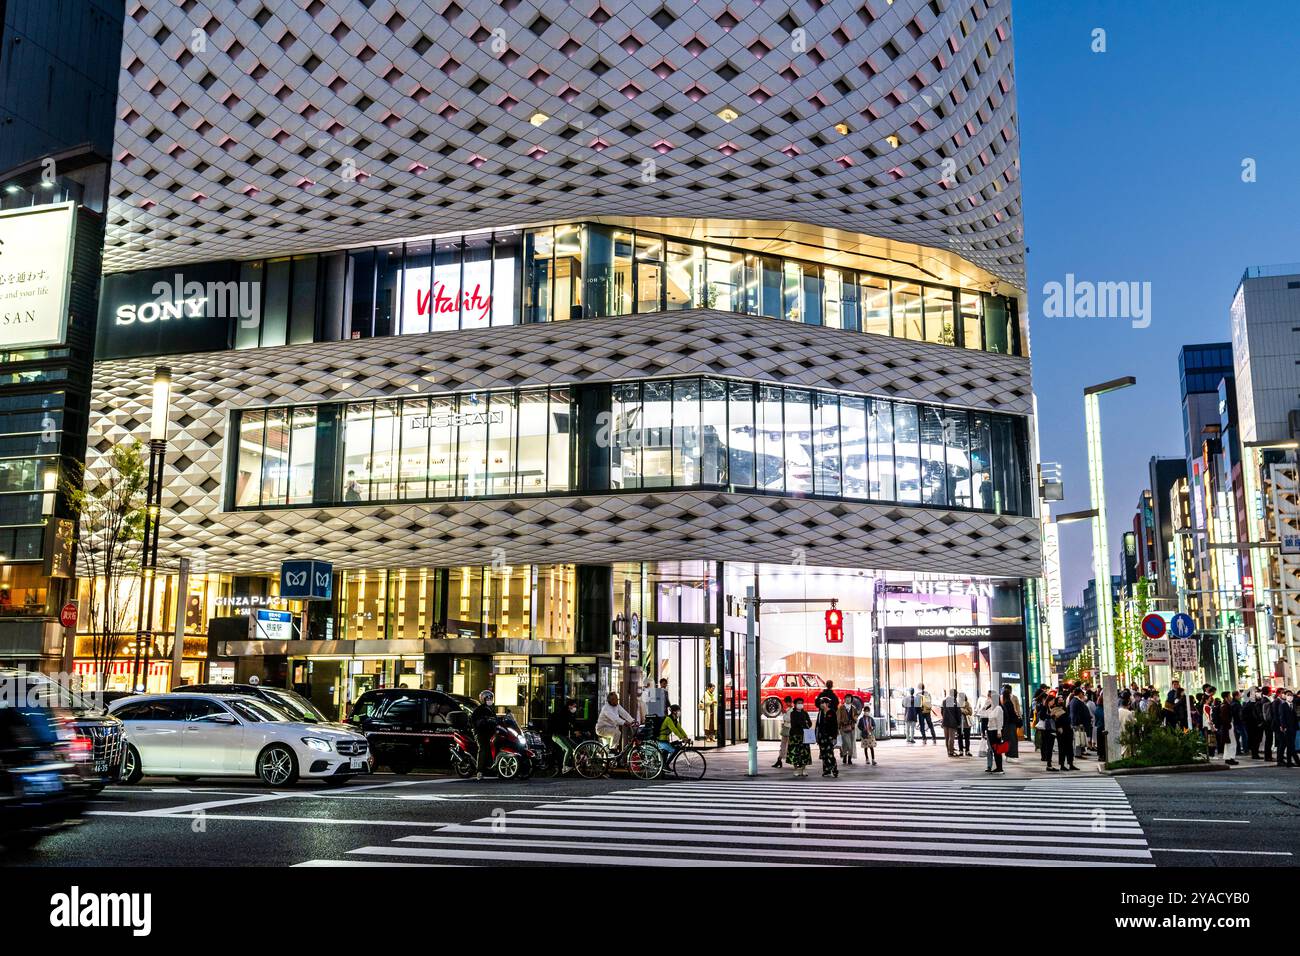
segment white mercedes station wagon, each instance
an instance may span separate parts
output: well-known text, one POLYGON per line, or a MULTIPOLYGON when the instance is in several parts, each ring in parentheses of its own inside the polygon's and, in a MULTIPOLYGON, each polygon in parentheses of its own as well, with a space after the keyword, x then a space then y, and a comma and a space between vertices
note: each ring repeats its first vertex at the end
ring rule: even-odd
POLYGON ((285 713, 251 697, 186 694, 137 695, 112 702, 108 711, 125 726, 126 751, 123 757, 121 780, 133 784, 145 776, 173 776, 181 780, 221 776, 253 776, 272 786, 290 785, 300 778, 322 778, 334 781, 370 772, 368 740, 361 734, 337 728, 288 720, 285 713))

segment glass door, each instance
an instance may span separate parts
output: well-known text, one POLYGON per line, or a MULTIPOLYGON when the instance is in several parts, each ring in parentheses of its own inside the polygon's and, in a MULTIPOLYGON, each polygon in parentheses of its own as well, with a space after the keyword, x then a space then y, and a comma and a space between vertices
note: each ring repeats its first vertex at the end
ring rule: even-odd
POLYGON ((714 642, 706 638, 680 638, 659 636, 655 642, 655 673, 651 676, 656 683, 662 679, 668 679, 668 701, 681 707, 682 728, 692 740, 705 744, 713 744, 717 740, 719 723, 724 717, 726 696, 714 674, 718 670, 714 642), (714 684, 711 695, 707 690, 710 683, 714 684))

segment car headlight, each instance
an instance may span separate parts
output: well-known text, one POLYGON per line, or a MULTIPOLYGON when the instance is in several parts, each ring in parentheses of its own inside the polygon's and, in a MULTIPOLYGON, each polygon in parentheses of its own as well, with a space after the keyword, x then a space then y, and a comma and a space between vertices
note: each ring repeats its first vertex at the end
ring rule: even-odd
POLYGON ((327 752, 331 750, 331 744, 327 740, 316 737, 303 737, 301 741, 310 748, 314 750, 327 752))

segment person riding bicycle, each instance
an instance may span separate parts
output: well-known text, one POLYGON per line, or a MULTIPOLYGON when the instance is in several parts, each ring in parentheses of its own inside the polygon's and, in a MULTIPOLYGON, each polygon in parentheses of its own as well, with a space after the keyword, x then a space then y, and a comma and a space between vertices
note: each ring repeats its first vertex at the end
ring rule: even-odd
POLYGON ((578 705, 576 700, 570 698, 566 703, 557 705, 548 720, 548 731, 551 741, 560 751, 560 772, 567 770, 572 761, 574 745, 571 739, 576 728, 578 705))
POLYGON ((610 692, 607 697, 607 703, 601 707, 595 726, 595 731, 608 748, 613 748, 615 740, 624 726, 636 726, 636 720, 629 712, 620 705, 618 693, 610 692))
POLYGON ((491 749, 492 741, 498 726, 498 721, 494 706, 494 693, 490 690, 484 690, 478 695, 479 704, 474 709, 470 718, 477 746, 476 779, 481 781, 491 764, 491 749))
POLYGON ((672 742, 674 735, 686 744, 691 740, 681 727, 680 720, 681 714, 680 705, 674 704, 669 707, 669 713, 662 721, 660 725, 657 740, 657 745, 664 753, 666 759, 676 752, 672 742))

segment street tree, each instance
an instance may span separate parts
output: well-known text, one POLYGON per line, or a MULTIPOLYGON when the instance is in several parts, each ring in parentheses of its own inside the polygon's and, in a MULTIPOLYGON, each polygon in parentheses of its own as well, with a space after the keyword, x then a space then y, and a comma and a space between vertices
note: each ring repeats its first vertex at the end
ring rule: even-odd
POLYGON ((79 522, 76 550, 78 576, 87 582, 84 591, 94 668, 94 690, 104 690, 110 670, 132 631, 127 618, 134 609, 140 574, 148 471, 145 447, 134 440, 116 443, 93 470, 77 468, 67 473, 59 483, 79 522))

